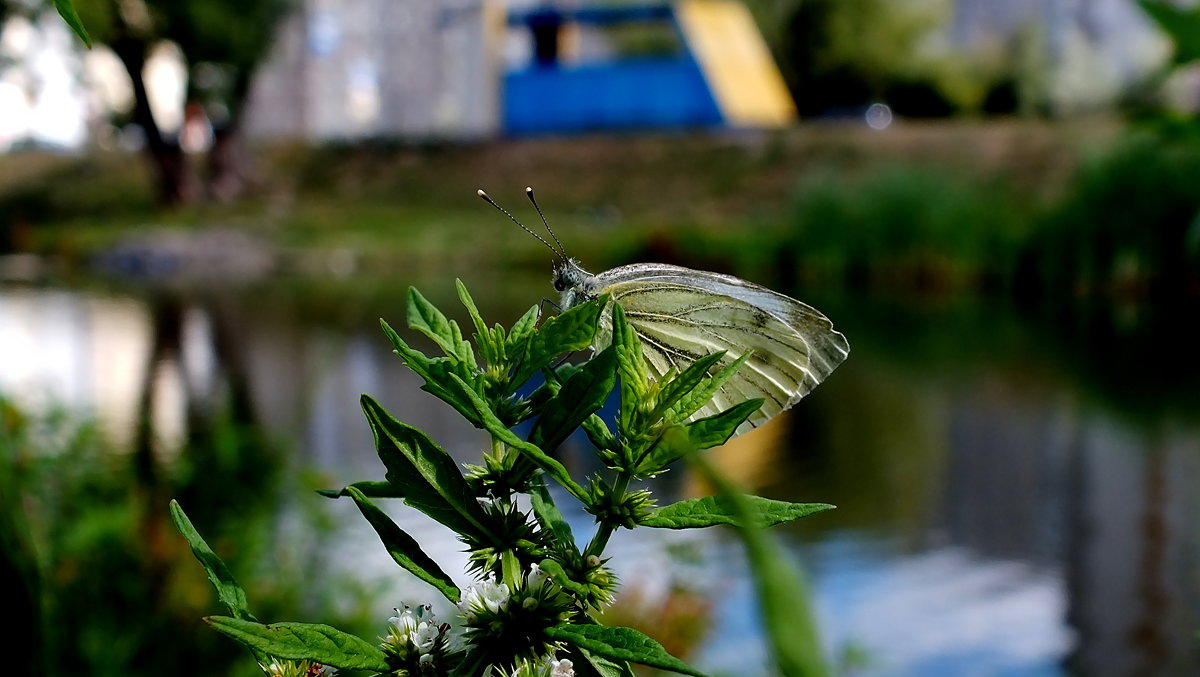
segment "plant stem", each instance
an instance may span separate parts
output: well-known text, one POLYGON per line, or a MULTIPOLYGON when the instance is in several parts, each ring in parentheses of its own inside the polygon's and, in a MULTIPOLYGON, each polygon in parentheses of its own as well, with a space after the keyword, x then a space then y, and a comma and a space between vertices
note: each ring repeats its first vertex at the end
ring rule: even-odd
MULTIPOLYGON (((585 560, 593 555, 597 557, 601 556, 612 534, 615 530, 615 526, 607 522, 602 522, 583 554, 585 560)), ((623 498, 632 476, 625 472, 620 472, 614 482, 612 489, 612 495, 619 495, 623 498)))

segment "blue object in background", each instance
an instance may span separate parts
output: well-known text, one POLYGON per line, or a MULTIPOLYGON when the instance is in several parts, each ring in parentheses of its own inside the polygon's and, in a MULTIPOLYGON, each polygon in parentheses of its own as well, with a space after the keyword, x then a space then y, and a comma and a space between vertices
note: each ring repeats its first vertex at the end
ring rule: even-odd
POLYGON ((528 27, 534 39, 534 58, 527 68, 510 72, 504 77, 503 123, 506 133, 519 135, 543 132, 570 132, 605 129, 714 126, 725 121, 698 62, 688 50, 671 4, 650 3, 608 7, 595 5, 563 10, 548 5, 509 15, 508 25, 528 27), (562 66, 558 56, 558 31, 567 23, 598 25, 661 22, 670 22, 684 48, 681 54, 562 66))
POLYGON ((503 117, 505 130, 512 134, 581 131, 594 129, 708 126, 722 124, 723 118, 695 59, 685 56, 666 59, 641 59, 567 67, 541 66, 507 74, 504 81, 503 117))

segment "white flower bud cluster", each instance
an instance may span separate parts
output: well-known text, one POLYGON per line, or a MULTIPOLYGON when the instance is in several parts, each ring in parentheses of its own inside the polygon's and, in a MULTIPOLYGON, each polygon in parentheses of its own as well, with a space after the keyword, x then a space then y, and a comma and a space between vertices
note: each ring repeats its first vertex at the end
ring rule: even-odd
POLYGON ((442 636, 450 630, 448 625, 439 626, 436 617, 432 614, 430 605, 422 605, 415 610, 407 606, 402 610, 396 609, 397 615, 389 618, 388 636, 384 640, 398 651, 400 655, 412 655, 415 651, 420 666, 432 663, 439 647, 445 647, 447 643, 442 636))
POLYGON ((495 614, 507 608, 510 596, 510 591, 507 584, 497 581, 494 575, 490 575, 483 580, 468 587, 458 603, 458 608, 468 623, 474 622, 481 614, 495 614))
POLYGON ((268 677, 336 677, 337 672, 335 668, 306 660, 293 661, 289 660, 276 659, 268 664, 260 664, 260 667, 268 677))

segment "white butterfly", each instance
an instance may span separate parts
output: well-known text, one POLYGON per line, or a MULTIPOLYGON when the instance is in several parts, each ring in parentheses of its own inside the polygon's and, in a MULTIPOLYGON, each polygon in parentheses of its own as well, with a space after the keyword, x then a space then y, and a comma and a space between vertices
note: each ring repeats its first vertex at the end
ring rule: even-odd
MULTIPOLYGON (((560 292, 563 311, 607 293, 623 309, 626 319, 642 340, 644 358, 659 378, 671 369, 682 370, 699 358, 722 350, 728 353, 715 367, 714 371, 752 350, 749 360, 718 391, 711 402, 691 416, 692 420, 710 416, 751 398, 763 398, 765 404, 739 427, 736 434, 742 434, 792 406, 829 375, 849 355, 849 343, 827 317, 809 305, 753 283, 732 276, 665 264, 643 263, 622 266, 594 275, 566 255, 550 227, 558 250, 518 222, 560 257, 554 268, 554 288, 560 292)), ((594 346, 603 349, 611 340, 612 312, 605 313, 594 346)), ((498 208, 482 191, 479 195, 498 208)), ((533 200, 532 188, 526 194, 533 200)))

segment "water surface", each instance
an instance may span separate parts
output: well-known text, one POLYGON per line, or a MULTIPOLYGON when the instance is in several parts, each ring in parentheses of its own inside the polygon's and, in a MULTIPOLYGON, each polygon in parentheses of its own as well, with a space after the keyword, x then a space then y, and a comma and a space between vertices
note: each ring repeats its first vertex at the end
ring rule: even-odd
MULTIPOLYGON (((1039 313, 979 300, 904 301, 835 296, 811 298, 850 337, 852 354, 830 379, 787 415, 713 454, 736 480, 774 499, 833 502, 840 508, 776 531, 810 577, 824 643, 843 674, 896 677, 913 675, 1193 675, 1200 672, 1200 533, 1192 518, 1200 505, 1200 413, 1196 406, 1199 367, 1186 330, 1171 325, 1169 308, 1039 313)), ((376 319, 403 325, 403 284, 319 294, 303 284, 280 282, 220 292, 39 287, 0 287, 0 392, 25 411, 65 410, 96 419, 110 453, 82 473, 120 477, 154 498, 136 513, 149 522, 166 497, 178 497, 208 538, 270 605, 268 618, 338 622, 378 634, 393 605, 433 600, 433 593, 397 570, 352 505, 319 499, 308 490, 383 476, 357 398, 371 393, 399 418, 422 428, 461 462, 477 462, 485 438, 427 393, 391 352, 376 319)), ((764 675, 768 660, 740 547, 727 531, 638 532, 613 539, 613 565, 632 594, 624 606, 654 634, 712 674, 764 675)), ((112 609, 115 615, 187 628, 149 658, 130 648, 125 675, 142 666, 171 666, 177 675, 252 670, 183 662, 198 616, 220 611, 203 589, 203 575, 166 534, 158 571, 169 582, 147 589, 144 607, 112 609), (197 579, 186 595, 171 587, 184 577, 197 579)), ((532 302, 540 277, 507 285, 467 280, 488 319, 509 323, 532 302)), ((462 570, 461 548, 441 528, 397 504, 388 509, 450 573, 462 570)), ((24 503, 34 543, 55 542, 38 531, 40 505, 105 505, 103 496, 56 494, 24 487, 38 500, 24 503)), ((88 557, 60 544, 40 548, 52 574, 42 578, 47 595, 58 594, 56 580, 87 581, 53 572, 88 557)), ((681 468, 661 479, 662 500, 693 495, 704 489, 681 468)), ((563 453, 573 469, 591 468, 586 448, 576 441, 563 453)), ((453 284, 423 288, 440 306, 454 308, 453 284)), ((589 534, 591 519, 561 500, 579 534, 589 534)), ((61 451, 43 469, 85 462, 61 451)), ((123 583, 109 578, 93 586, 97 600, 123 583)))

